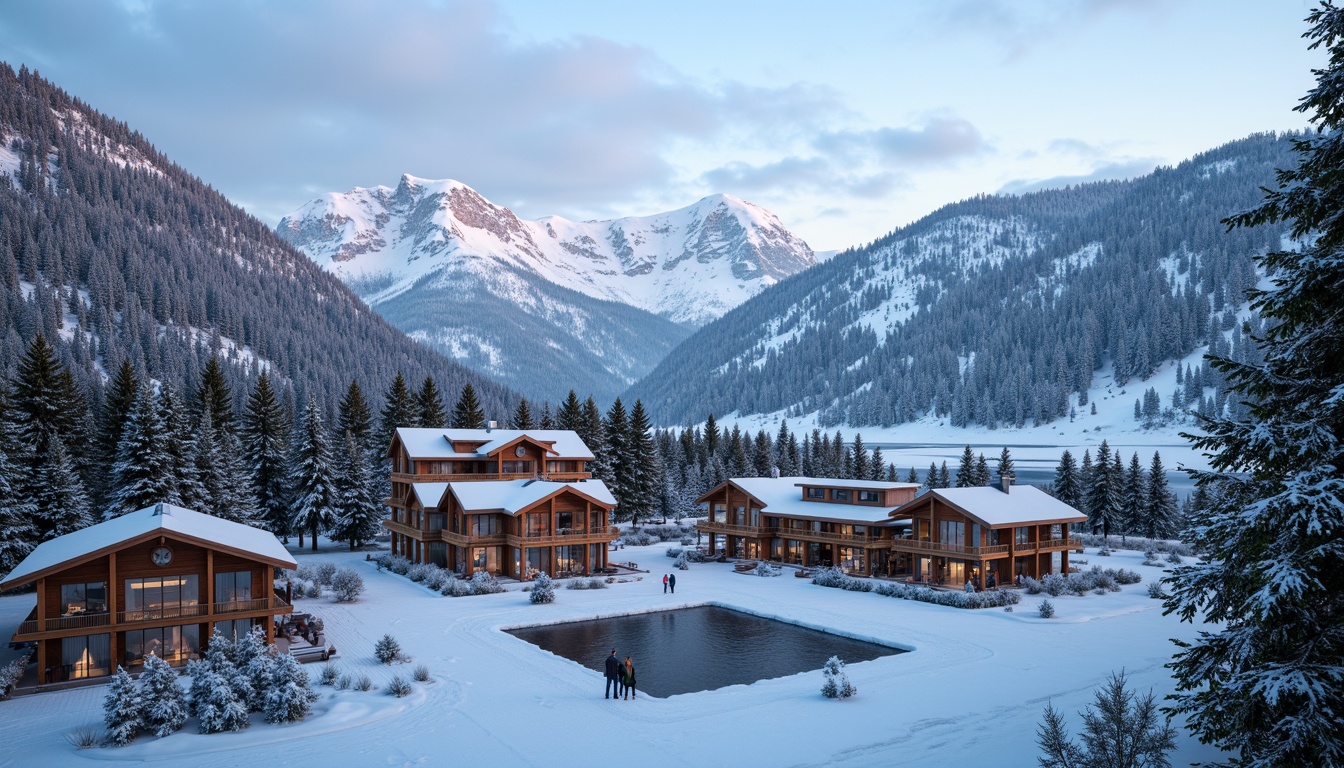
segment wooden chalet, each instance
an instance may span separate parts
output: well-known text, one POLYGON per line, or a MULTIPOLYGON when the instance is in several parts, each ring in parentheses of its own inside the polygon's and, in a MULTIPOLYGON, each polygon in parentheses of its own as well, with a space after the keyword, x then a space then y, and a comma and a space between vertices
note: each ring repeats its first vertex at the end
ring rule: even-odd
POLYGON ((165 503, 120 516, 40 544, 0 584, 0 591, 35 583, 37 604, 12 637, 14 642, 35 642, 38 686, 109 675, 120 665, 133 672, 150 652, 177 666, 198 655, 214 628, 231 635, 250 631, 253 625, 264 626, 267 642, 274 641, 275 617, 292 612, 291 606, 272 589, 274 568, 294 568, 297 564, 272 533, 165 503))
POLYGON ((892 518, 892 512, 915 497, 919 484, 911 483, 795 477, 770 478, 733 478, 699 498, 698 503, 708 505, 707 519, 697 524, 697 529, 708 536, 708 550, 736 557, 769 560, 806 566, 837 566, 862 575, 887 574, 891 567, 892 542, 907 526, 892 518))
POLYGON ((586 465, 595 457, 575 432, 566 430, 444 429, 401 428, 397 430, 387 452, 392 464, 392 495, 387 501, 390 513, 383 526, 391 533, 392 551, 416 562, 435 564, 467 576, 479 570, 523 580, 543 571, 558 577, 593 573, 607 566, 607 549, 618 533, 609 518, 617 502, 602 481, 592 479, 586 465))
POLYGON ((979 589, 1012 584, 1018 575, 1040 578, 1046 573, 1068 573, 1070 551, 1080 546, 1079 538, 1071 535, 1069 525, 1086 522, 1085 514, 1032 486, 1013 485, 1009 476, 999 486, 934 489, 892 511, 892 521, 909 526, 909 536, 892 540, 894 575, 905 575, 919 581, 958 586, 970 581, 979 589))

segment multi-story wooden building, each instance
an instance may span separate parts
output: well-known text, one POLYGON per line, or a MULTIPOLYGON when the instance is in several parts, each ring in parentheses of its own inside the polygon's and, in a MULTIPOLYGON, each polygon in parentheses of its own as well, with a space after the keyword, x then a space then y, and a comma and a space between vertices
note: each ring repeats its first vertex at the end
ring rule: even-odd
POLYGON ((725 551, 730 556, 770 560, 807 566, 837 565, 857 574, 888 574, 893 541, 908 525, 892 519, 892 512, 915 497, 919 484, 911 483, 790 477, 768 478, 734 478, 702 496, 697 503, 709 505, 707 519, 697 524, 697 529, 708 536, 709 552, 725 551))
POLYGON ((594 457, 575 432, 566 430, 446 429, 398 428, 387 452, 392 464, 392 495, 387 501, 391 513, 383 525, 391 534, 393 552, 417 562, 431 563, 468 575, 480 570, 525 580, 542 571, 559 576, 589 574, 607 566, 607 549, 618 533, 609 517, 617 503, 603 482, 592 478, 586 466, 594 457))
POLYGON ((273 589, 274 568, 295 568, 296 562, 272 533, 165 503, 120 516, 40 544, 0 584, 0 590, 36 583, 36 606, 14 633, 13 642, 35 642, 39 685, 108 675, 119 665, 133 671, 151 651, 171 664, 182 664, 199 653, 214 628, 229 635, 249 631, 255 623, 264 627, 268 643, 274 640, 274 618, 293 610, 273 589))
POLYGON ((920 581, 959 586, 971 581, 978 588, 1011 584, 1018 574, 1038 578, 1047 573, 1068 573, 1069 551, 1081 545, 1068 526, 1086 521, 1084 514, 1033 486, 1012 485, 1012 478, 1006 478, 1000 486, 934 489, 892 511, 892 522, 910 527, 907 536, 895 539, 892 544, 896 564, 892 575, 906 575, 920 581))

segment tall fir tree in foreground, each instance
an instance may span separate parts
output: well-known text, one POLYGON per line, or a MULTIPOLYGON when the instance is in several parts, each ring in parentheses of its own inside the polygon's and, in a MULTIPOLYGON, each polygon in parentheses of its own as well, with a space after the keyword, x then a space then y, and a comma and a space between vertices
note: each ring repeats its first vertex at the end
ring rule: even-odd
POLYGON ((380 446, 375 443, 374 429, 372 411, 357 380, 352 380, 345 395, 341 399, 338 406, 338 434, 350 434, 361 448, 372 456, 380 454, 387 446, 380 446))
MULTIPOLYGON (((288 456, 290 425, 284 408, 271 385, 269 375, 263 371, 249 395, 243 417, 241 445, 248 465, 250 480, 250 496, 261 522, 267 529, 287 542, 292 531, 290 509, 288 469, 288 456)), ((218 446, 222 451, 226 446, 218 446)))
POLYGON ((11 461, 6 451, 6 444, 0 440, 0 577, 10 572, 35 546, 37 533, 33 520, 36 510, 35 505, 21 494, 21 485, 19 481, 19 467, 11 461))
POLYGON ((606 445, 610 462, 609 477, 605 479, 607 486, 618 503, 616 514, 622 519, 628 519, 630 512, 630 492, 634 470, 634 462, 628 446, 629 428, 629 417, 619 396, 614 402, 603 424, 603 428, 606 438, 606 445))
POLYGON ((299 536, 301 546, 304 532, 311 534, 311 549, 318 550, 318 534, 330 528, 335 521, 336 488, 330 448, 321 408, 315 397, 310 397, 295 438, 295 457, 291 481, 295 491, 295 497, 291 507, 292 526, 299 536))
POLYGON ((1310 48, 1325 48, 1329 62, 1297 109, 1309 115, 1317 130, 1293 141, 1299 165, 1278 173, 1279 186, 1256 208, 1226 220, 1231 228, 1285 221, 1298 250, 1271 252, 1255 259, 1268 275, 1269 287, 1250 291, 1251 307, 1270 322, 1257 344, 1265 357, 1256 365, 1216 357, 1211 363, 1248 407, 1245 414, 1200 419, 1204 434, 1187 435, 1197 449, 1210 453, 1210 470, 1191 472, 1200 490, 1207 491, 1208 505, 1195 513, 1190 537, 1201 544, 1202 561, 1178 568, 1169 580, 1173 590, 1165 608, 1187 621, 1204 620, 1210 628, 1181 646, 1171 665, 1177 685, 1172 711, 1184 715, 1197 738, 1234 753, 1227 763, 1234 766, 1344 765, 1344 546, 1344 217, 1344 10, 1326 1, 1308 16, 1310 48))
POLYGON ((1149 469, 1145 491, 1145 512, 1139 533, 1149 538, 1173 538, 1179 533, 1175 498, 1169 490, 1164 466, 1159 453, 1155 452, 1149 469))
POLYGON ((956 487, 960 488, 976 486, 976 471, 975 456, 971 446, 967 444, 962 453, 957 473, 956 487))
POLYGON ((384 405, 380 415, 379 438, 377 442, 382 450, 387 449, 397 428, 416 426, 418 419, 418 413, 415 401, 410 392, 403 375, 399 371, 384 397, 384 405))
POLYGON ((522 398, 511 420, 510 425, 511 429, 527 430, 536 428, 527 398, 522 398))
POLYGON ((486 425, 485 415, 479 403, 474 387, 468 383, 463 387, 460 397, 455 406, 452 414, 451 427, 458 429, 483 429, 486 425))
POLYGON ((33 472, 34 485, 37 491, 31 498, 36 509, 34 521, 37 528, 39 542, 60 536, 89 526, 94 523, 90 502, 84 485, 77 471, 73 460, 59 436, 52 435, 49 441, 46 462, 33 472))

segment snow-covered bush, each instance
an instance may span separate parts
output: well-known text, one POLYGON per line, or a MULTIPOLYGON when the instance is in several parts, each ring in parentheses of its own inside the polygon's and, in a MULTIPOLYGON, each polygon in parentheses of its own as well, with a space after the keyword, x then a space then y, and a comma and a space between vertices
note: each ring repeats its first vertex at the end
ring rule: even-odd
POLYGON ((243 730, 249 726, 249 710, 247 705, 240 700, 229 680, 211 667, 208 661, 190 662, 188 671, 192 678, 190 704, 199 721, 199 732, 204 734, 243 730))
POLYGON ((1163 589, 1160 582, 1151 582, 1148 586, 1148 597, 1155 599, 1164 599, 1168 596, 1163 589))
MULTIPOLYGON (((1126 548, 1142 551, 1151 551, 1159 554, 1174 553, 1187 557, 1194 555, 1193 547, 1180 541, 1157 539, 1152 539, 1144 537, 1127 536, 1124 544, 1126 548)), ((1102 547, 1111 548, 1115 542, 1111 539, 1107 539, 1099 535, 1085 534, 1078 534, 1084 547, 1102 547)))
POLYGON ((781 570, 778 566, 762 561, 757 564, 756 568, 752 571, 755 575, 763 577, 777 577, 781 575, 781 570))
POLYGON ((472 587, 471 582, 462 580, 455 577, 449 577, 440 589, 441 594, 452 597, 460 597, 474 594, 472 587))
POLYGON ((64 737, 67 743, 79 750, 91 749, 103 743, 110 743, 109 739, 105 733, 92 726, 85 726, 74 729, 64 737))
POLYGON ((11 692, 13 688, 22 677, 32 653, 31 648, 19 657, 0 669, 0 699, 6 698, 11 692))
POLYGON ((500 593, 506 591, 495 576, 486 571, 476 571, 472 576, 470 581, 471 593, 477 595, 500 593))
POLYGON ((402 556, 389 553, 381 553, 372 559, 380 570, 387 570, 398 575, 405 576, 413 564, 409 559, 402 556))
POLYGON ((364 590, 364 583, 359 573, 352 568, 340 568, 332 577, 331 586, 335 600, 339 602, 356 602, 364 590))
POLYGON ((374 651, 375 656, 379 662, 386 665, 390 665, 395 661, 402 661, 404 660, 401 648, 398 642, 389 634, 386 634, 376 643, 374 651))
POLYGON ((691 546, 693 543, 693 539, 688 536, 684 536, 677 541, 683 546, 691 546))
POLYGON ((529 596, 530 602, 534 604, 541 604, 552 603, 555 598, 554 583, 545 571, 538 574, 532 585, 529 596))
POLYGON ((670 558, 676 558, 681 556, 683 552, 683 547, 670 547, 665 551, 665 555, 670 558))
POLYGON ((1018 592, 1007 590, 997 590, 981 592, 950 591, 936 590, 926 586, 892 582, 877 582, 848 576, 839 568, 832 567, 819 570, 813 577, 812 584, 862 592, 873 592, 883 596, 960 608, 973 609, 992 607, 1001 607, 1018 603, 1020 599, 1018 592))
POLYGON ((1052 618, 1055 614, 1055 609, 1052 603, 1047 598, 1041 601, 1038 607, 1038 612, 1041 618, 1046 619, 1052 618))
POLYGON ((373 685, 371 678, 366 675, 362 675, 355 680, 352 686, 355 690, 366 692, 372 689, 373 685))
POLYGON ((399 675, 395 675, 389 682, 386 689, 387 694, 395 696, 399 698, 409 695, 413 690, 411 683, 399 675))
POLYGON ((684 525, 666 524, 664 525, 647 525, 642 528, 625 532, 618 540, 623 546, 645 546, 670 541, 680 541, 696 533, 693 525, 684 525))
POLYGON ((820 586, 840 588, 850 591, 868 592, 873 590, 872 582, 848 576, 841 568, 834 566, 818 570, 812 579, 812 583, 820 586))
POLYGON ((428 588, 435 591, 440 591, 451 576, 444 568, 433 567, 424 579, 423 584, 428 588))
POLYGON ((1176 565, 1183 564, 1183 557, 1178 553, 1174 551, 1169 553, 1166 559, 1168 563, 1176 565))
POLYGON ((337 666, 328 662, 324 664, 319 676, 319 684, 329 686, 334 685, 341 675, 337 666))
POLYGON ((328 561, 324 561, 315 564, 315 578, 317 582, 325 586, 330 586, 332 583, 332 579, 337 571, 337 567, 335 563, 328 561))
POLYGON ((349 675, 343 674, 335 681, 335 687, 339 690, 346 690, 352 687, 352 679, 349 675))
POLYGON ((119 665, 117 671, 113 676, 103 701, 104 721, 108 743, 117 746, 124 746, 132 741, 143 726, 143 704, 138 690, 129 673, 119 665))
POLYGON ((684 551, 683 555, 688 563, 701 563, 706 562, 711 559, 709 554, 693 549, 689 549, 684 551))
POLYGON ((305 581, 313 581, 317 579, 316 570, 314 564, 308 563, 302 563, 297 566, 293 573, 297 579, 305 581))
POLYGON ((565 585, 567 589, 578 590, 605 589, 607 585, 601 578, 586 577, 584 578, 575 578, 568 581, 565 585))
POLYGON ((305 596, 309 598, 319 598, 321 595, 321 586, 318 582, 314 581, 308 583, 305 592, 305 596))
POLYGON ((831 656, 824 665, 823 672, 825 681, 821 691, 826 698, 845 699, 853 696, 857 693, 857 689, 850 681, 844 671, 844 662, 837 656, 831 656))
POLYGON ((426 683, 431 682, 431 677, 429 669, 426 665, 420 664, 413 671, 413 677, 417 682, 426 683))
POLYGON ((418 563, 410 566, 405 575, 410 580, 417 583, 424 582, 427 577, 433 570, 437 570, 437 566, 418 563))
POLYGON ((688 563, 689 557, 686 551, 682 551, 674 560, 672 567, 679 570, 689 570, 689 566, 688 563))
POLYGON ((1109 556, 1113 553, 1107 546, 1103 546, 1098 549, 1096 554, 1099 556, 1109 556))
POLYGON ((159 737, 164 737, 180 729, 184 724, 188 716, 185 694, 179 683, 177 670, 152 652, 144 659, 144 669, 139 680, 139 695, 143 709, 143 727, 159 737))
POLYGON ((318 698, 318 694, 311 690, 309 678, 296 659, 290 654, 276 654, 269 667, 270 679, 263 698, 262 709, 266 721, 270 723, 283 723, 300 721, 310 713, 312 703, 318 698))

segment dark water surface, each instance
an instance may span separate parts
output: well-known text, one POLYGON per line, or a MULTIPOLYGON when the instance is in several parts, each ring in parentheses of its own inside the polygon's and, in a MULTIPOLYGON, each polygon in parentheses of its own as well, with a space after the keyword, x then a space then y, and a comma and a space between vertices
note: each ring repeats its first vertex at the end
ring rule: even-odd
MULTIPOLYGON (((636 668, 637 691, 659 697, 713 689, 821 669, 830 656, 837 655, 848 664, 905 652, 905 650, 853 639, 716 606, 703 606, 618 617, 507 630, 510 634, 601 673, 610 650, 614 647, 619 658, 632 657, 636 668)), ((815 682, 819 690, 823 680, 819 673, 815 682)))

